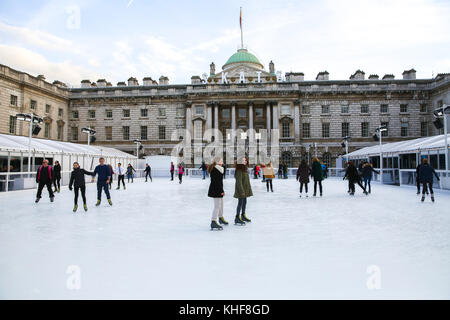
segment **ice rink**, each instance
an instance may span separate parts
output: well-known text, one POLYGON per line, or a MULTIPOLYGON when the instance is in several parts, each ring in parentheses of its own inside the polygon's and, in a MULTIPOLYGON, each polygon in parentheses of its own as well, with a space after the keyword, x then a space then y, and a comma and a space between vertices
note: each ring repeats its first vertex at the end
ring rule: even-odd
POLYGON ((251 180, 255 196, 248 199, 247 215, 254 220, 243 227, 232 225, 237 200, 233 198, 234 178, 225 179, 225 217, 231 223, 221 231, 210 232, 209 226, 213 202, 206 196, 209 182, 187 177, 182 185, 161 177, 148 184, 140 180, 128 185, 126 190, 112 190, 113 207, 109 206, 104 198, 100 207, 95 207, 95 184, 87 186, 88 214, 80 208, 76 214, 72 213, 73 195, 65 186, 50 204, 46 190, 40 203, 34 204, 35 190, 0 193, 0 298, 5 299, 128 299, 302 299, 306 298, 371 299, 450 298, 450 192, 436 191, 436 203, 421 203, 413 188, 373 185, 372 194, 365 197, 359 188, 355 197, 347 196, 347 182, 339 179, 324 180, 324 198, 299 198, 296 179, 274 180, 275 193, 267 193, 260 180, 251 180))

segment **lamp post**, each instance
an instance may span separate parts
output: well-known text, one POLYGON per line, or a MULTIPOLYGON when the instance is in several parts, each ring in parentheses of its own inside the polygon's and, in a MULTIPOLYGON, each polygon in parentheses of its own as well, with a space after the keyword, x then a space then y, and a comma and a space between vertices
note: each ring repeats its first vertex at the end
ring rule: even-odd
POLYGON ((133 141, 136 145, 136 156, 138 160, 139 158, 139 149, 142 145, 141 144, 141 140, 137 139, 133 140, 133 141))
MULTIPOLYGON (((31 146, 33 131, 33 124, 34 124, 38 125, 43 123, 43 119, 42 118, 31 113, 30 114, 18 113, 16 116, 18 120, 30 122, 29 131, 28 155, 28 173, 32 172, 31 171, 31 146)), ((39 131, 38 129, 37 134, 39 131)))
POLYGON ((350 136, 347 136, 343 137, 343 142, 345 149, 346 155, 345 160, 347 164, 348 162, 348 141, 349 141, 351 137, 350 136))
POLYGON ((81 131, 83 133, 87 133, 88 135, 88 146, 90 146, 91 134, 93 137, 96 133, 97 132, 89 127, 82 128, 81 131))
POLYGON ((380 183, 383 183, 383 163, 382 144, 382 132, 388 131, 387 130, 387 126, 383 125, 381 126, 380 126, 374 130, 378 133, 378 137, 376 134, 373 136, 375 140, 377 140, 379 141, 380 151, 379 155, 380 157, 380 183))
POLYGON ((447 118, 446 114, 450 109, 450 105, 448 105, 444 104, 441 108, 439 108, 434 111, 434 115, 437 117, 441 117, 442 115, 444 122, 444 131, 445 151, 445 166, 446 176, 448 176, 449 165, 448 162, 448 141, 447 134, 448 136, 447 129, 448 131, 447 122, 447 118))

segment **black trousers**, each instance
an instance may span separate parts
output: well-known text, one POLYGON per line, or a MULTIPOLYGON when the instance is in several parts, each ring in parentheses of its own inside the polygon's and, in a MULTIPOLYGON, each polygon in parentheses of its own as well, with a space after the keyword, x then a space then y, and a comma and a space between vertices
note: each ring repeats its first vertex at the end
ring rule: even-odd
POLYGON ((419 180, 420 179, 416 179, 417 193, 420 193, 420 190, 421 184, 419 180))
POLYGON ((300 182, 300 193, 302 193, 303 185, 305 188, 305 192, 308 193, 308 183, 300 182))
POLYGON ((174 172, 171 171, 170 174, 171 172, 171 179, 173 182, 174 178, 174 172))
POLYGON ((179 183, 182 183, 182 180, 183 174, 179 174, 178 177, 179 175, 179 183))
POLYGON ((355 193, 355 183, 359 185, 364 192, 366 191, 366 190, 362 184, 360 180, 354 182, 353 181, 349 181, 350 189, 351 192, 354 193, 355 193))
POLYGON ((107 185, 106 181, 97 181, 97 199, 100 200, 101 200, 102 189, 104 191, 106 195, 107 199, 110 199, 110 196, 108 184, 107 185))
POLYGON ((45 182, 44 183, 40 182, 39 181, 37 195, 36 197, 39 198, 41 198, 43 188, 46 186, 49 193, 49 197, 51 198, 55 196, 54 195, 52 188, 52 182, 51 181, 45 182))
POLYGON ((81 185, 83 186, 75 187, 74 188, 74 193, 75 195, 74 200, 74 204, 77 205, 78 203, 79 190, 80 192, 81 190, 81 195, 83 200, 83 204, 86 204, 86 198, 85 193, 86 189, 85 185, 81 185))
POLYGON ((152 182, 152 178, 150 172, 146 172, 145 178, 146 180, 144 181, 148 182, 147 181, 148 176, 152 182))
POLYGON ((317 192, 317 183, 319 186, 319 190, 321 195, 322 193, 322 181, 320 180, 315 180, 314 183, 314 194, 318 193, 317 192))
POLYGON ((56 189, 58 189, 56 190, 60 189, 60 182, 61 178, 56 178, 53 180, 53 184, 55 188, 56 189))
POLYGON ((273 191, 272 179, 271 178, 267 178, 265 179, 266 183, 267 191, 269 191, 269 184, 270 186, 270 190, 273 191))
POLYGON ((247 199, 248 198, 239 198, 236 212, 236 216, 238 216, 242 211, 242 214, 244 214, 246 209, 247 199))
POLYGON ((120 182, 122 181, 123 186, 125 187, 124 176, 125 175, 118 175, 118 188, 120 188, 120 182))
POLYGON ((425 194, 428 190, 429 188, 429 192, 432 196, 434 194, 432 186, 433 184, 433 182, 424 182, 423 184, 422 195, 426 195, 425 194))

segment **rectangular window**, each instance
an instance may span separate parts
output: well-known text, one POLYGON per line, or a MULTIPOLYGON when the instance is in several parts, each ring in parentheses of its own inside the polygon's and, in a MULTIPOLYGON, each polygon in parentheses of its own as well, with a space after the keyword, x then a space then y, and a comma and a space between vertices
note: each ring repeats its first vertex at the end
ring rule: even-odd
POLYGON ((12 134, 16 134, 16 128, 17 118, 14 116, 10 116, 9 121, 9 133, 12 134))
POLYGON ((422 121, 421 124, 421 136, 424 137, 428 136, 428 122, 424 121, 422 121))
POLYGON ((13 95, 11 95, 10 98, 10 104, 13 106, 17 106, 17 102, 18 100, 17 96, 13 95))
POLYGON ((310 138, 310 123, 303 123, 302 126, 302 137, 305 138, 310 138))
POLYGON ((282 125, 282 136, 283 138, 287 138, 290 137, 290 123, 288 122, 283 122, 282 125))
POLYGON ((45 107, 45 111, 46 113, 50 113, 51 111, 51 106, 48 104, 46 104, 45 107))
POLYGON ((343 122, 341 125, 342 131, 341 129, 342 133, 341 131, 342 134, 342 137, 345 137, 350 135, 350 124, 347 122, 343 122))
POLYGON ((230 109, 222 109, 222 118, 225 118, 226 119, 230 118, 230 109))
POLYGON ((123 140, 130 140, 130 127, 128 126, 123 126, 123 140))
POLYGON ((409 124, 406 122, 402 122, 401 125, 401 136, 404 137, 408 136, 408 130, 409 124))
POLYGON ((147 126, 141 126, 140 129, 140 134, 141 138, 139 139, 143 140, 147 140, 148 138, 147 134, 148 130, 147 131, 147 126))
POLYGON ((388 113, 388 104, 381 104, 380 107, 380 113, 388 113))
POLYGON ((329 105, 322 105, 322 114, 329 114, 330 112, 330 110, 329 105))
POLYGON ((63 110, 64 109, 60 108, 58 110, 58 116, 61 117, 63 116, 63 110))
POLYGON ((95 119, 96 115, 96 111, 94 110, 90 110, 89 109, 88 114, 89 119, 95 119))
POLYGON ((62 125, 58 125, 57 130, 57 139, 59 140, 63 140, 63 127, 62 125))
POLYGON ((38 103, 34 100, 30 100, 30 109, 35 110, 36 110, 37 104, 38 103))
POLYGON ((105 111, 106 117, 106 118, 111 119, 113 118, 113 111, 109 109, 105 111))
POLYGON ((204 110, 203 106, 196 106, 195 109, 195 114, 197 115, 201 115, 205 114, 203 113, 204 111, 202 110, 204 110))
POLYGON ((369 135, 369 123, 367 122, 362 122, 361 125, 361 136, 364 137, 368 137, 369 135))
POLYGON ((44 128, 44 137, 46 138, 50 138, 50 125, 49 123, 45 123, 44 128))
POLYGON ((407 113, 408 111, 408 105, 406 104, 401 104, 400 107, 400 112, 403 113, 407 113))
POLYGON ((130 109, 123 109, 123 117, 125 118, 129 118, 130 116, 130 109))
POLYGON ((281 115, 287 115, 291 114, 291 106, 289 105, 281 105, 281 115))
POLYGON ((346 114, 350 113, 349 112, 349 105, 342 105, 341 108, 341 113, 346 114))
POLYGON ((161 125, 160 125, 158 129, 159 133, 159 139, 161 140, 165 140, 166 138, 166 129, 165 131, 166 127, 161 125))
POLYGON ((105 139, 109 141, 112 140, 112 128, 111 126, 107 126, 106 128, 105 126, 105 139))
POLYGON ((77 110, 73 110, 72 113, 72 118, 74 119, 78 119, 79 118, 79 114, 77 110))
POLYGON ((255 108, 255 117, 260 118, 262 118, 264 113, 263 112, 263 108, 255 108))
POLYGON ((422 113, 426 113, 427 111, 427 106, 424 102, 423 104, 420 104, 420 112, 422 113))
POLYGON ((158 113, 159 117, 165 117, 166 115, 166 109, 164 108, 159 108, 158 111, 159 109, 158 113))
POLYGON ((140 109, 140 116, 143 117, 148 117, 148 109, 140 109))
POLYGON ((322 137, 324 138, 328 138, 330 135, 330 124, 328 123, 322 123, 322 137))
POLYGON ((71 137, 73 141, 74 139, 74 141, 78 140, 78 128, 76 127, 72 127, 71 130, 71 137))
POLYGON ((308 105, 303 105, 302 108, 302 114, 310 114, 310 106, 308 105))
POLYGON ((367 105, 361 105, 361 113, 368 114, 369 112, 369 106, 367 105))
POLYGON ((185 108, 183 107, 177 107, 176 112, 176 116, 179 117, 185 117, 185 108))
POLYGON ((387 137, 389 134, 389 123, 387 122, 382 122, 381 125, 386 127, 387 130, 383 131, 382 132, 382 137, 387 137))
POLYGON ((247 109, 241 108, 239 109, 238 110, 238 114, 239 118, 245 118, 247 115, 247 109))

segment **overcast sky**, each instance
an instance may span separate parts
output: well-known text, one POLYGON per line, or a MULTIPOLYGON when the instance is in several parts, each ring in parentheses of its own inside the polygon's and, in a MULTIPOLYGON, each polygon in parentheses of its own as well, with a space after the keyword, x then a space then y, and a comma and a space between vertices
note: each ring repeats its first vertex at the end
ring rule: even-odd
POLYGON ((243 7, 244 42, 250 51, 256 54, 267 70, 271 59, 275 64, 275 70, 305 72, 305 79, 314 79, 319 71, 328 70, 331 79, 346 79, 359 68, 367 75, 392 73, 399 79, 403 71, 415 67, 418 78, 431 78, 433 74, 450 72, 450 0, 364 0, 268 1, 264 0, 246 1, 238 0, 202 1, 113 0, 109 1, 89 0, 76 1, 54 0, 25 1, 2 0, 0 4, 0 63, 34 75, 44 74, 48 81, 60 80, 77 87, 82 79, 94 80, 105 78, 115 84, 134 76, 142 83, 142 78, 148 76, 157 79, 162 75, 168 76, 170 83, 189 83, 191 76, 209 73, 209 64, 214 60, 217 73, 226 61, 236 50, 240 42, 239 19, 239 6, 243 7))

